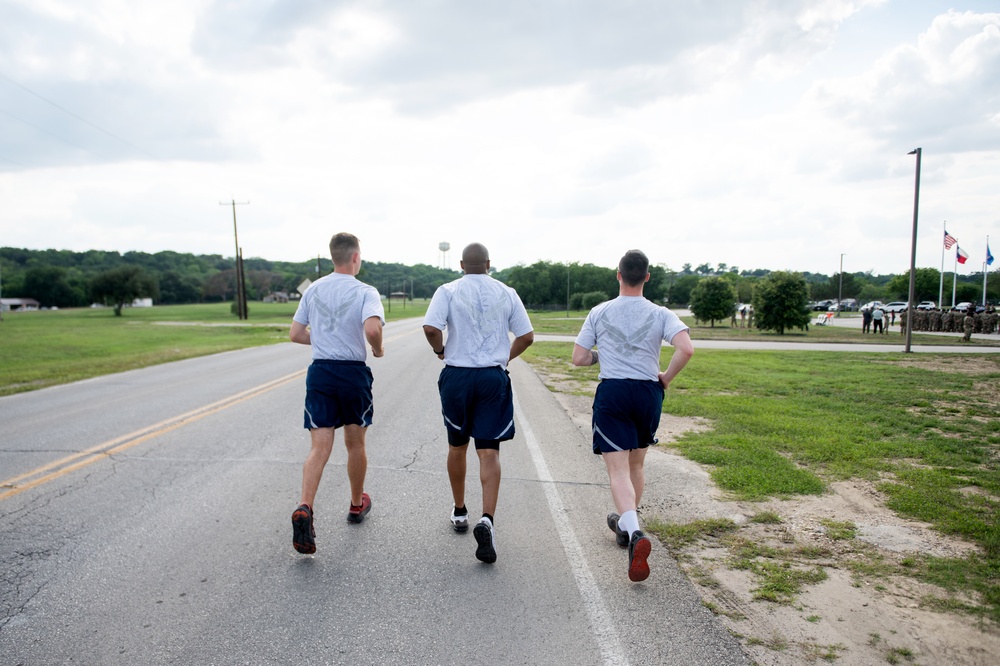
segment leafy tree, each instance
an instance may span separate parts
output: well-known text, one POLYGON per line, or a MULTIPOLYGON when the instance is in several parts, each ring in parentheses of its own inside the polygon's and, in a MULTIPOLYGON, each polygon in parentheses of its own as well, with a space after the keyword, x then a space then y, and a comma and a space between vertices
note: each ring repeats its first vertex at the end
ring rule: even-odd
POLYGON ((90 283, 91 296, 95 301, 114 304, 114 312, 116 316, 121 316, 122 307, 137 298, 149 297, 158 298, 158 287, 155 279, 138 266, 132 265, 125 265, 120 267, 101 272, 90 283))
POLYGON ((714 272, 711 263, 704 263, 696 267, 695 272, 700 275, 710 275, 714 272))
POLYGON ((609 300, 607 296, 604 292, 588 292, 580 295, 580 309, 585 310, 589 310, 601 303, 609 300))
POLYGON ((163 304, 178 304, 199 302, 201 298, 201 283, 197 277, 190 275, 182 275, 176 271, 168 271, 160 276, 159 281, 160 298, 159 302, 163 304))
MULTIPOLYGON (((939 294, 941 273, 936 268, 916 268, 915 273, 915 291, 914 295, 915 301, 914 305, 924 300, 936 300, 939 294)), ((889 281, 887 286, 888 296, 893 300, 906 301, 909 295, 909 271, 893 276, 889 281)))
POLYGON ((805 280, 801 274, 777 270, 759 281, 753 289, 752 302, 756 326, 763 330, 773 330, 782 335, 789 328, 806 328, 811 316, 808 308, 809 290, 805 280))
POLYGON ((67 269, 60 266, 53 266, 34 266, 25 272, 24 281, 22 289, 28 296, 38 300, 41 305, 49 307, 71 307, 83 305, 85 300, 83 293, 71 286, 67 279, 67 269))
POLYGON ((695 288, 702 278, 696 275, 690 274, 683 274, 676 279, 676 281, 671 289, 669 303, 676 305, 682 305, 690 303, 692 290, 695 288))
POLYGON ((702 280, 691 292, 690 310, 699 321, 710 321, 713 328, 715 320, 723 320, 730 317, 736 306, 737 291, 728 280, 718 277, 710 277, 702 280))

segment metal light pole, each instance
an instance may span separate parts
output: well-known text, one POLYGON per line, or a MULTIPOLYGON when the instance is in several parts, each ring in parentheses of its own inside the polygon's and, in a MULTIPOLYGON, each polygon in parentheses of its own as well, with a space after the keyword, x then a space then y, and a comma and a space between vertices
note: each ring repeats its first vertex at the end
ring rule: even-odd
POLYGON ((915 270, 917 235, 920 179, 922 149, 919 147, 908 153, 916 156, 913 214, 909 287, 907 310, 907 320, 904 353, 910 353, 913 322, 913 304, 915 296, 915 270))
POLYGON ((843 305, 842 294, 843 272, 843 258, 846 254, 841 252, 840 259, 839 288, 838 289, 838 303, 837 316, 839 319, 843 305))

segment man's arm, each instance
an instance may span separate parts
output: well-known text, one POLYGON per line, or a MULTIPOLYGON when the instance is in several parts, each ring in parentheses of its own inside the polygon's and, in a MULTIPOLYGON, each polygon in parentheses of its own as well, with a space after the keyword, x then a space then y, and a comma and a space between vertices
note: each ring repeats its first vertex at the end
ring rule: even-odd
POLYGON ((572 361, 575 366, 590 366, 596 364, 598 361, 598 351, 583 347, 578 344, 574 344, 574 348, 572 356, 572 361))
POLYGON ((424 325, 423 328, 425 336, 433 351, 436 353, 438 357, 443 359, 444 355, 444 348, 443 331, 433 326, 428 325, 424 325))
POLYGON ((521 336, 516 337, 512 342, 509 356, 508 363, 518 356, 529 346, 533 343, 534 336, 532 331, 531 331, 521 336))
POLYGON ((693 355, 694 349, 689 334, 686 330, 676 334, 671 341, 674 351, 666 371, 659 373, 658 378, 665 391, 668 388, 670 383, 676 376, 686 365, 693 355))
POLYGON ((290 331, 290 341, 301 344, 310 345, 311 341, 310 331, 306 325, 293 321, 290 331))
POLYGON ((364 323, 364 329, 366 338, 371 347, 372 353, 374 357, 379 358, 383 356, 384 352, 382 340, 382 322, 380 317, 373 316, 366 319, 364 323))

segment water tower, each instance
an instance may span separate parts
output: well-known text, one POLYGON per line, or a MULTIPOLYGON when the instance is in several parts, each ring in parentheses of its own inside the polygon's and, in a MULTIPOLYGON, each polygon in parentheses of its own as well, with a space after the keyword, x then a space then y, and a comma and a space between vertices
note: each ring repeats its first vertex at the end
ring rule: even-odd
POLYGON ((440 242, 439 245, 440 257, 439 255, 440 263, 440 268, 448 268, 448 261, 447 254, 450 249, 450 243, 446 242, 440 242))

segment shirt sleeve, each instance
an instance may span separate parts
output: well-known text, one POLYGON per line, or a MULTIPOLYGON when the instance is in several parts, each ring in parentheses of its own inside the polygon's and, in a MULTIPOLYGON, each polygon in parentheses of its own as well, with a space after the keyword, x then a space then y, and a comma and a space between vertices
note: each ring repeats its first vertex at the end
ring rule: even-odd
POLYGON ((384 309, 380 296, 375 288, 366 289, 365 298, 362 313, 362 321, 366 321, 369 317, 377 316, 383 325, 385 324, 384 309))
POLYGON ((308 289, 300 299, 295 313, 293 316, 293 321, 303 325, 309 325, 309 315, 308 302, 311 298, 308 289))
POLYGON ((440 330, 445 330, 447 324, 448 304, 448 295, 446 291, 443 287, 439 287, 435 292, 425 314, 423 325, 431 326, 440 330))
POLYGON ((508 321, 509 330, 517 337, 527 334, 533 330, 529 317, 518 294, 513 290, 510 291, 511 298, 513 307, 511 315, 508 321))
POLYGON ((596 343, 596 332, 594 324, 593 309, 587 316, 581 329, 575 341, 576 344, 586 349, 592 349, 596 343))
POLYGON ((676 314, 668 309, 664 308, 665 315, 663 319, 664 320, 663 339, 672 344, 672 340, 677 333, 689 330, 688 326, 684 324, 676 314))

